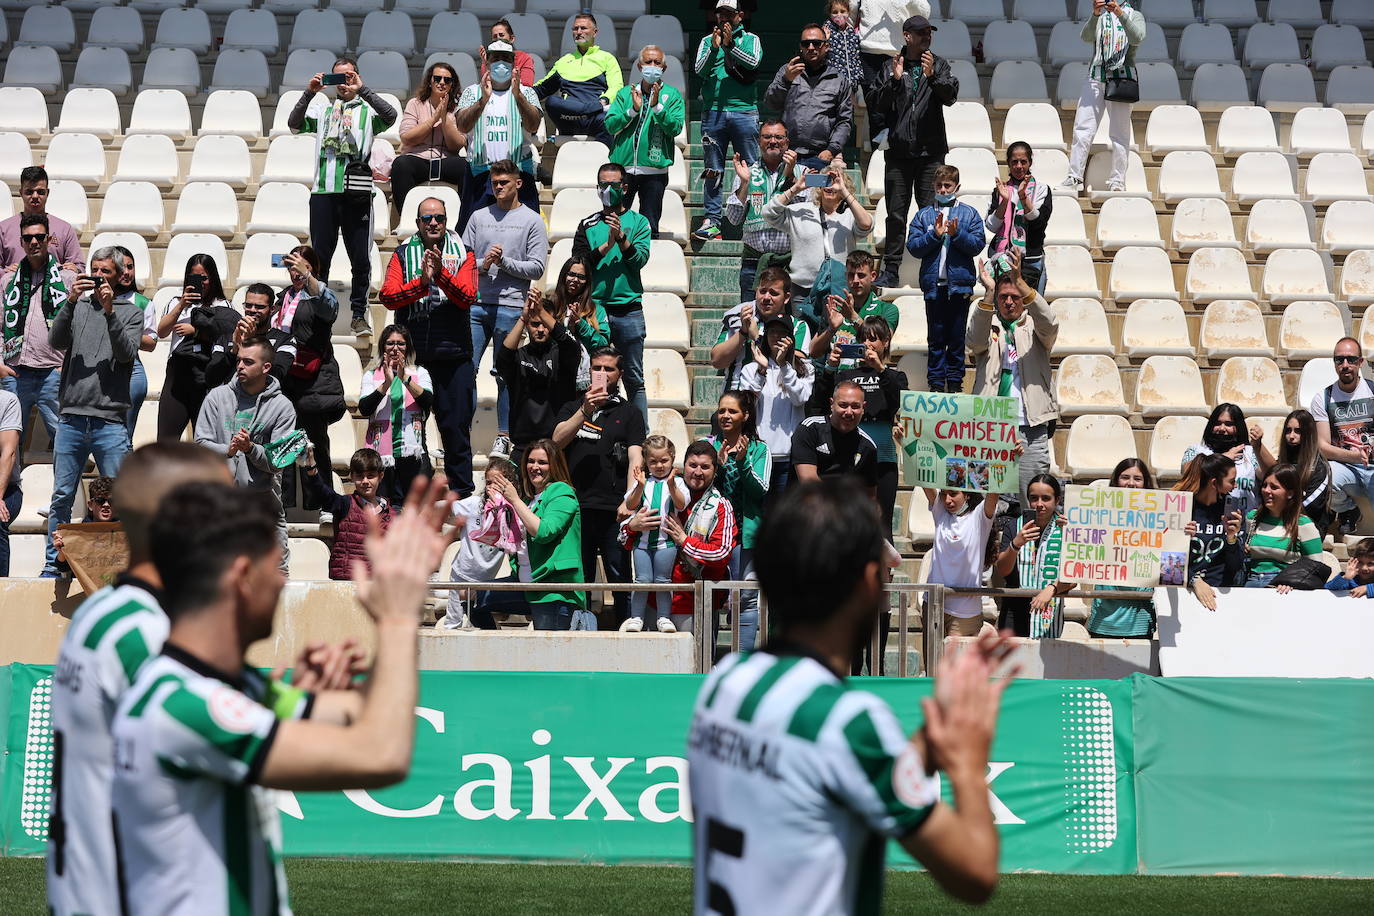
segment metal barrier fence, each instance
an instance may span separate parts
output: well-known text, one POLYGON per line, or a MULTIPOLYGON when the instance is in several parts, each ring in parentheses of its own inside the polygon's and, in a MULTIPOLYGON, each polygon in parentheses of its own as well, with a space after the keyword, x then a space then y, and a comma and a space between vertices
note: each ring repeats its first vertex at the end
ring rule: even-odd
MULTIPOLYGON (((529 583, 506 581, 479 583, 451 581, 430 583, 431 589, 479 591, 549 591, 552 584, 560 591, 611 592, 692 593, 691 631, 695 638, 696 671, 706 673, 713 667, 721 650, 740 651, 740 620, 746 593, 757 593, 758 633, 765 636, 769 631, 769 606, 755 581, 700 581, 689 584, 655 583, 529 583), (728 644, 722 645, 720 639, 723 630, 729 634, 728 644)), ((946 595, 969 595, 997 597, 1035 597, 1038 589, 984 588, 953 588, 934 583, 887 583, 888 610, 887 623, 895 616, 896 628, 874 627, 866 659, 867 674, 886 675, 886 647, 895 632, 897 643, 897 677, 932 676, 944 650, 944 611, 946 595), (909 643, 912 635, 913 599, 916 603, 915 616, 920 621, 921 631, 917 666, 910 663, 909 643)), ((1075 590, 1063 593, 1060 597, 1085 597, 1124 600, 1149 600, 1148 593, 1129 590, 1075 590)))

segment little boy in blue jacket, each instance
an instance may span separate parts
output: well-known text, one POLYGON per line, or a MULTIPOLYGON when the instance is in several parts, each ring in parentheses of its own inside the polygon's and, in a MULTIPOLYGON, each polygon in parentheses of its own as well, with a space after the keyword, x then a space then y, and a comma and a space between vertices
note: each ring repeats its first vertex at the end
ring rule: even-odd
POLYGON ((966 359, 965 346, 966 328, 972 292, 977 278, 973 258, 987 246, 983 222, 977 209, 957 200, 960 178, 958 168, 942 164, 934 170, 935 205, 919 209, 911 224, 906 245, 912 255, 921 259, 920 286, 925 297, 929 352, 927 378, 930 391, 960 392, 963 386, 966 359))
POLYGON ((1344 575, 1338 575, 1326 584, 1326 589, 1334 591, 1350 591, 1350 597, 1359 597, 1374 598, 1374 538, 1363 538, 1351 550, 1344 575))

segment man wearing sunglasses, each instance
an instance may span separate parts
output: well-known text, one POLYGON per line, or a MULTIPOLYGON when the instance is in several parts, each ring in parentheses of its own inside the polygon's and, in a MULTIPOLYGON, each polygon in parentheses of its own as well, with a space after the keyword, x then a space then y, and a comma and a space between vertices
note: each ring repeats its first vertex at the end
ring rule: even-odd
POLYGON ((450 230, 444 201, 428 197, 418 205, 417 231, 393 253, 380 294, 382 304, 397 313, 397 322, 410 331, 418 364, 428 371, 433 382, 434 411, 444 450, 446 476, 450 487, 465 497, 473 491, 471 426, 476 407, 475 373, 469 312, 478 294, 476 261, 472 252, 467 250, 458 234, 450 230))
POLYGON ((22 212, 0 221, 0 267, 10 269, 27 256, 20 239, 20 219, 26 215, 46 216, 48 222, 48 246, 65 269, 79 274, 85 262, 76 231, 68 222, 48 213, 46 209, 49 196, 49 180, 45 169, 40 166, 28 166, 20 171, 20 194, 23 206, 22 212))
POLYGON ((826 33, 820 25, 810 24, 802 30, 798 54, 780 68, 765 93, 766 106, 779 110, 801 165, 818 171, 824 170, 833 158, 841 154, 853 131, 853 91, 848 79, 826 60, 829 47, 826 33))
POLYGON ((50 249, 50 217, 44 214, 23 213, 19 217, 19 242, 24 253, 22 260, 0 279, 0 288, 3 292, 3 361, 0 365, 0 388, 17 395, 23 428, 21 439, 27 434, 30 413, 35 404, 50 441, 54 438, 58 420, 60 377, 63 353, 50 343, 49 334, 52 323, 62 305, 71 296, 76 274, 60 264, 58 254, 50 249))
POLYGON ((1337 380, 1314 396, 1309 407, 1316 425, 1320 454, 1330 462, 1332 495, 1329 509, 1338 516, 1341 533, 1353 533, 1360 522, 1360 512, 1354 501, 1357 495, 1374 496, 1374 388, 1361 372, 1364 359, 1360 342, 1353 337, 1344 337, 1335 344, 1333 359, 1337 380))

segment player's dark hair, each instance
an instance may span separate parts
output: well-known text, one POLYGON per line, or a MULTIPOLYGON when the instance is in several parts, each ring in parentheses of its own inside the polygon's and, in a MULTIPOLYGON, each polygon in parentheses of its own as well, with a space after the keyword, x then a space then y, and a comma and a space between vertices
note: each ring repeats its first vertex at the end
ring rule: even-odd
POLYGON ((264 494, 224 484, 192 482, 179 485, 163 498, 150 528, 151 553, 164 587, 163 607, 173 620, 212 604, 218 597, 220 577, 238 557, 260 558, 277 545, 277 514, 264 494))
POLYGON ((589 363, 599 358, 603 358, 607 357, 616 359, 617 370, 623 369, 623 357, 614 347, 610 345, 594 348, 589 355, 589 363))
POLYGON ((1033 163, 1033 151, 1031 145, 1025 141, 1018 140, 1009 144, 1006 149, 1006 157, 1008 162, 1017 150, 1024 150, 1028 160, 1033 163))
POLYGON ((19 176, 21 189, 25 186, 40 183, 47 183, 49 180, 48 174, 43 166, 31 165, 22 169, 19 176))
POLYGON ((793 486, 764 517, 755 543, 754 560, 758 578, 773 618, 784 632, 791 626, 819 623, 839 613, 852 597, 869 563, 882 561, 885 543, 881 515, 867 491, 851 477, 839 477, 793 486))
POLYGON ((877 259, 869 252, 861 249, 857 249, 849 253, 846 258, 845 265, 846 269, 851 270, 856 269, 860 267, 871 270, 875 269, 875 263, 877 259))
POLYGON ((769 266, 759 271, 756 277, 755 288, 776 282, 781 282, 784 293, 790 293, 792 285, 790 275, 786 269, 776 266, 769 266))

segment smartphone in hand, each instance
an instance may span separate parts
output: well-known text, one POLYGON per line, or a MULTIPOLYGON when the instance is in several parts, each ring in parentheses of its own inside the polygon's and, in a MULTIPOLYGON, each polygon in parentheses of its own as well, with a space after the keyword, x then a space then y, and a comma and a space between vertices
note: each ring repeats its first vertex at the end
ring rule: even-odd
POLYGON ((833 179, 833 175, 826 172, 809 172, 804 177, 804 186, 808 188, 820 188, 829 187, 833 179))
POLYGON ((348 81, 348 73, 328 73, 321 76, 321 84, 324 86, 334 86, 345 85, 348 81))
POLYGON ((284 268, 288 267, 287 259, 288 255, 282 254, 273 254, 271 257, 271 266, 274 268, 284 268))

